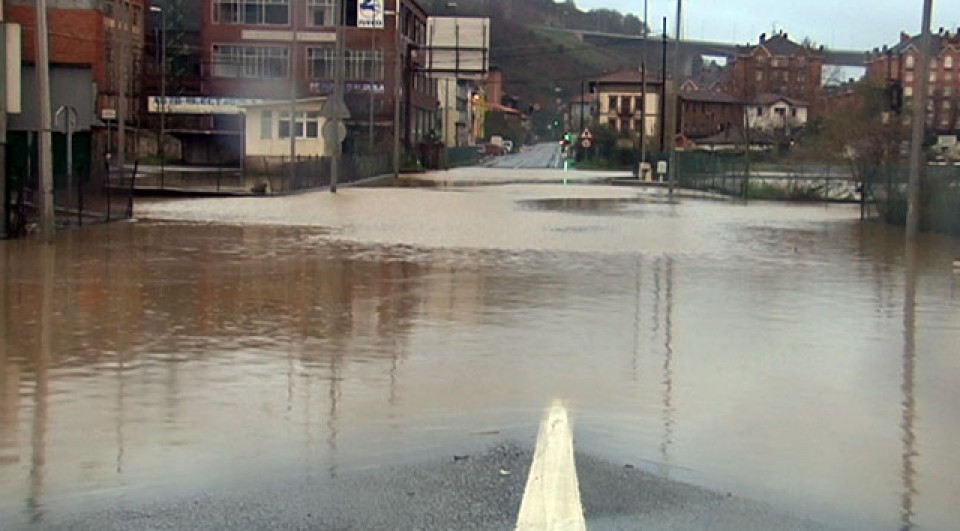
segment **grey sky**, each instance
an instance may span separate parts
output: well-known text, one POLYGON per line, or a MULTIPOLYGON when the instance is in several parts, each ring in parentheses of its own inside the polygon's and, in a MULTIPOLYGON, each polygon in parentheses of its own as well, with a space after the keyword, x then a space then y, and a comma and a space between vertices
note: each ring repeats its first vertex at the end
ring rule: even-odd
MULTIPOLYGON (((684 36, 690 38, 742 43, 755 41, 761 32, 771 33, 772 28, 781 29, 797 39, 809 37, 818 43, 833 48, 866 50, 895 43, 901 30, 914 34, 920 31, 923 0, 809 0, 781 2, 768 0, 684 0, 684 36)), ((960 0, 934 0, 933 30, 946 26, 956 31, 960 24, 960 0)), ((676 0, 648 0, 650 24, 655 32, 659 33, 664 15, 668 18, 669 33, 674 33, 676 0)), ((605 8, 642 15, 644 0, 575 0, 581 10, 605 8)))

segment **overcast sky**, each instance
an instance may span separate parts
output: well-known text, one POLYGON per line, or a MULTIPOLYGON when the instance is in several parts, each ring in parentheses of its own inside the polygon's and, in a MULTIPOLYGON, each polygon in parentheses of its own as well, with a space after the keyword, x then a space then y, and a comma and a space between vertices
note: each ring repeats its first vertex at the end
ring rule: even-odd
MULTIPOLYGON (((794 0, 787 2, 764 0, 684 0, 684 38, 743 43, 756 41, 761 32, 771 33, 772 28, 785 31, 798 41, 807 37, 830 48, 867 50, 896 42, 901 30, 916 35, 920 30, 923 0, 794 0)), ((960 25, 960 0, 934 0, 933 30, 943 27, 957 29, 960 25)), ((674 33, 676 0, 648 0, 650 24, 654 32, 660 33, 663 16, 668 17, 669 34, 674 33)), ((642 17, 644 0, 575 0, 581 10, 605 8, 634 13, 642 17)))

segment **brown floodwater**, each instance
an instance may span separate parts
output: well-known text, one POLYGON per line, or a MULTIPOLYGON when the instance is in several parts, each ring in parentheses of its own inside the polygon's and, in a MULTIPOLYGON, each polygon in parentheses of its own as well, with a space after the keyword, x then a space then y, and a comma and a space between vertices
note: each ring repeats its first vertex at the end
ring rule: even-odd
POLYGON ((686 201, 676 206, 640 193, 543 186, 470 191, 346 191, 342 199, 336 219, 265 226, 305 199, 271 207, 270 220, 230 220, 232 203, 188 202, 160 205, 153 215, 196 221, 141 221, 60 233, 53 247, 26 241, 0 242, 0 518, 42 519, 45 510, 152 487, 189 488, 256 477, 384 466, 471 451, 506 439, 532 443, 542 409, 556 396, 570 404, 578 451, 645 468, 671 478, 742 495, 840 528, 953 530, 960 521, 960 412, 960 275, 951 271, 960 241, 929 234, 908 254, 899 229, 858 221, 856 207, 686 201), (392 193, 395 209, 357 206, 384 204, 392 193))

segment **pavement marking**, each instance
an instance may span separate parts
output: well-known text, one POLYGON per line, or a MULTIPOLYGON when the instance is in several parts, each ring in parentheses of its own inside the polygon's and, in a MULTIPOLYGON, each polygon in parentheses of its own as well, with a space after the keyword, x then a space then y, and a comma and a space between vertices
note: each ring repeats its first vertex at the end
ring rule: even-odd
POLYGON ((531 465, 516 526, 516 531, 557 530, 585 531, 586 527, 580 496, 574 460, 572 432, 566 410, 558 398, 547 411, 541 423, 535 451, 531 465))

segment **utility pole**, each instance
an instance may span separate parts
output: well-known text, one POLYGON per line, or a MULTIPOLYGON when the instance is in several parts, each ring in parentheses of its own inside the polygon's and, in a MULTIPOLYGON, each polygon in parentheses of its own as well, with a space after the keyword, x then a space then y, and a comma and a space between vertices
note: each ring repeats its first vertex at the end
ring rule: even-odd
POLYGON ((647 116, 646 103, 646 68, 648 56, 647 47, 649 28, 647 19, 648 15, 648 1, 644 0, 643 17, 643 35, 642 44, 643 48, 641 64, 640 68, 641 72, 641 107, 640 148, 641 152, 640 169, 638 173, 638 178, 642 181, 644 177, 642 170, 646 161, 646 120, 647 116))
POLYGON ((40 203, 40 226, 41 238, 44 243, 52 244, 55 233, 54 200, 52 168, 52 123, 50 93, 48 32, 47 19, 46 0, 36 0, 36 63, 39 106, 39 143, 38 147, 40 203))
POLYGON ((117 141, 116 166, 122 178, 125 164, 126 148, 126 126, 127 108, 126 101, 128 57, 127 28, 128 18, 128 7, 124 1, 114 3, 114 32, 116 40, 116 47, 114 57, 114 61, 117 71, 116 105, 117 141))
POLYGON ((661 75, 662 79, 660 105, 660 147, 661 153, 667 151, 666 138, 666 108, 667 86, 667 18, 663 16, 662 25, 662 54, 661 75))
POLYGON ((670 158, 670 163, 668 171, 668 195, 672 199, 674 192, 675 182, 677 179, 678 170, 677 166, 676 139, 679 109, 679 78, 680 74, 679 67, 682 13, 682 0, 677 0, 676 26, 675 43, 674 51, 673 78, 671 84, 673 88, 673 95, 671 99, 673 109, 671 121, 670 158))
POLYGON ((911 146, 909 165, 909 178, 907 192, 907 204, 906 237, 908 241, 914 241, 917 237, 919 232, 920 210, 920 189, 921 167, 923 163, 922 153, 927 111, 931 47, 931 34, 932 0, 924 0, 920 45, 919 67, 917 73, 919 77, 918 84, 918 90, 914 98, 911 146))
POLYGON ((6 193, 7 187, 6 160, 7 126, 7 76, 6 57, 7 53, 6 42, 6 28, 4 20, 4 1, 0 0, 0 44, 4 45, 0 55, 0 239, 4 239, 8 236, 7 217, 7 197, 6 193))
MULTIPOLYGON (((343 107, 345 88, 345 68, 344 37, 345 13, 344 2, 336 2, 336 21, 337 19, 335 50, 336 58, 334 72, 334 87, 333 98, 339 109, 343 107)), ((331 168, 331 176, 330 193, 336 193, 340 172, 340 167, 342 156, 342 141, 339 136, 339 132, 342 128, 342 119, 339 114, 333 118, 338 132, 335 140, 331 168)))
POLYGON ((401 101, 403 78, 402 62, 404 55, 402 48, 403 39, 401 35, 401 0, 394 0, 395 41, 394 66, 394 109, 393 116, 394 126, 393 155, 394 179, 398 179, 400 171, 400 145, 401 141, 400 137, 401 131, 400 125, 401 109, 401 101))
MULTIPOLYGON (((297 18, 298 8, 290 9, 291 23, 291 45, 289 55, 288 68, 290 81, 289 85, 290 113, 288 124, 288 129, 290 141, 289 149, 290 153, 289 178, 290 186, 294 186, 296 175, 296 156, 297 152, 296 145, 297 140, 296 129, 297 97, 297 68, 298 63, 297 58, 298 36, 297 18)), ((336 4, 340 5, 341 1, 336 4)))

